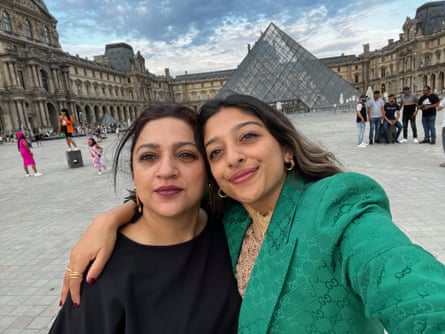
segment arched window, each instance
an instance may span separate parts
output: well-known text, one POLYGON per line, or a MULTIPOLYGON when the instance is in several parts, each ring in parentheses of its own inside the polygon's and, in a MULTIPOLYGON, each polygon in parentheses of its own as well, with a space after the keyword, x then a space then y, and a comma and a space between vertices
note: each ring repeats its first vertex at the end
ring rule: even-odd
POLYGON ((33 37, 32 27, 30 21, 27 19, 25 19, 25 23, 26 35, 28 38, 32 39, 33 37))
POLYGON ((12 32, 11 24, 10 22, 10 18, 8 12, 4 11, 2 13, 3 22, 4 26, 4 30, 7 32, 12 32))
POLYGON ((49 30, 47 26, 45 26, 44 29, 44 35, 46 43, 49 44, 51 43, 50 37, 49 30))

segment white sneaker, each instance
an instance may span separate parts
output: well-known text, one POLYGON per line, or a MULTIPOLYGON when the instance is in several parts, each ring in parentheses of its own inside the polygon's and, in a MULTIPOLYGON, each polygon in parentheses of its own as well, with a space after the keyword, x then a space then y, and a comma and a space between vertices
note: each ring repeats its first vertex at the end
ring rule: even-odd
POLYGON ((40 173, 35 173, 34 176, 41 176, 44 174, 40 173))
POLYGON ((365 146, 365 147, 369 145, 368 144, 364 142, 360 143, 365 146))
POLYGON ((403 138, 398 142, 403 143, 407 142, 407 139, 403 138))
POLYGON ((97 175, 101 175, 102 173, 100 170, 97 174, 97 175))
POLYGON ((418 139, 416 138, 414 138, 413 141, 414 143, 418 143, 418 139))
POLYGON ((80 149, 77 147, 75 147, 74 150, 77 151, 80 149))
POLYGON ((365 148, 368 146, 366 144, 362 143, 356 146, 359 148, 365 148))
POLYGON ((28 174, 25 174, 25 177, 30 177, 32 175, 28 174))

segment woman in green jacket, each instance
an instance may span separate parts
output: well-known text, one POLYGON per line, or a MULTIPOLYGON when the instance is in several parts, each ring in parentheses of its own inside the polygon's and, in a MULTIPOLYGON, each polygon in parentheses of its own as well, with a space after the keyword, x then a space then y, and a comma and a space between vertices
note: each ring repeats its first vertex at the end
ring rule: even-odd
MULTIPOLYGON (((430 254, 410 241, 392 222, 387 196, 377 183, 364 175, 341 172, 332 154, 311 143, 298 133, 287 118, 256 98, 235 94, 221 100, 211 100, 200 109, 200 129, 211 173, 209 196, 216 209, 224 213, 224 224, 239 291, 243 298, 239 320, 239 333, 383 333, 383 327, 390 333, 441 333, 445 331, 445 267, 430 254)), ((96 259, 87 275, 87 279, 97 278, 113 246, 103 240, 113 239, 116 223, 123 224, 134 209, 128 204, 114 210, 113 219, 104 224, 111 216, 100 216, 71 254, 70 267, 82 272, 89 260, 96 259)), ((74 298, 78 298, 78 282, 65 282, 64 297, 70 284, 74 298)))

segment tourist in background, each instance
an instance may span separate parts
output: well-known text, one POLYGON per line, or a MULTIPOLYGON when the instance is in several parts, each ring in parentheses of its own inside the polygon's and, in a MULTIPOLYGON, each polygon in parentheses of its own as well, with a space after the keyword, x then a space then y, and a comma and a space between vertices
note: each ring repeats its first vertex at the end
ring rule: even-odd
POLYGON ((23 161, 23 166, 25 173, 25 177, 29 177, 30 176, 28 167, 31 166, 32 169, 34 173, 33 175, 36 176, 41 176, 42 174, 38 172, 36 167, 36 163, 34 159, 33 154, 31 151, 31 145, 26 138, 23 132, 19 131, 17 134, 18 146, 18 151, 19 151, 23 161))
POLYGON ((101 175, 103 170, 106 168, 105 163, 102 157, 103 155, 104 149, 96 142, 94 138, 90 137, 89 139, 88 137, 88 148, 90 153, 91 159, 92 157, 94 167, 98 170, 98 175, 101 175))
POLYGON ((74 129, 73 126, 74 120, 72 115, 70 115, 68 109, 64 108, 61 110, 61 114, 59 120, 59 133, 63 133, 69 150, 72 150, 72 145, 76 151, 78 149, 76 144, 72 137, 73 137, 73 133, 74 129))
POLYGON ((409 87, 403 87, 403 93, 401 99, 400 108, 403 109, 402 119, 403 131, 403 137, 399 142, 404 143, 408 141, 408 125, 410 124, 412 130, 413 140, 414 143, 418 143, 416 122, 417 110, 416 106, 418 101, 416 94, 412 93, 409 87))
POLYGON ((388 96, 388 101, 384 105, 384 109, 385 113, 383 127, 384 125, 384 134, 386 143, 399 143, 398 138, 402 130, 402 125, 399 120, 400 116, 400 107, 395 101, 395 97, 393 93, 388 96), (390 133, 391 126, 398 128, 396 134, 390 133), (391 139, 390 137, 391 134, 391 139))
POLYGON ((380 96, 380 91, 376 90, 373 93, 373 98, 368 100, 366 104, 368 113, 368 119, 370 124, 369 137, 369 144, 379 143, 380 128, 382 124, 384 116, 384 100, 380 96))
POLYGON ((422 110, 422 123, 424 131, 424 140, 419 143, 424 144, 428 143, 434 145, 436 142, 436 131, 435 127, 436 113, 436 108, 439 104, 440 100, 436 94, 432 92, 430 86, 423 86, 423 95, 419 98, 417 108, 422 110))
POLYGON ((358 131, 358 142, 357 146, 360 148, 365 148, 368 146, 367 145, 364 141, 364 136, 367 120, 367 115, 366 104, 367 96, 365 95, 361 95, 359 99, 359 103, 357 104, 356 111, 356 120, 358 131))
MULTIPOLYGON (((442 143, 444 154, 445 152, 445 111, 443 111, 442 131, 442 143)), ((439 105, 438 110, 440 111, 444 109, 445 107, 445 98, 443 99, 442 99, 439 105)), ((445 167, 445 162, 441 163, 440 162, 440 167, 445 167)))

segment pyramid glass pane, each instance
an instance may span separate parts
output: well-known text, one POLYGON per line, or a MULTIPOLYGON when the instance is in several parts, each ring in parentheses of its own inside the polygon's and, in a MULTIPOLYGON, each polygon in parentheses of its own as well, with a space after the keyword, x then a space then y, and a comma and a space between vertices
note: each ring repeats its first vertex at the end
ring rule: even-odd
POLYGON ((217 96, 222 97, 234 92, 255 96, 271 104, 279 102, 286 107, 285 111, 313 111, 332 108, 345 103, 356 103, 360 94, 355 88, 321 62, 313 55, 277 27, 272 22, 242 62, 236 71, 217 96))

